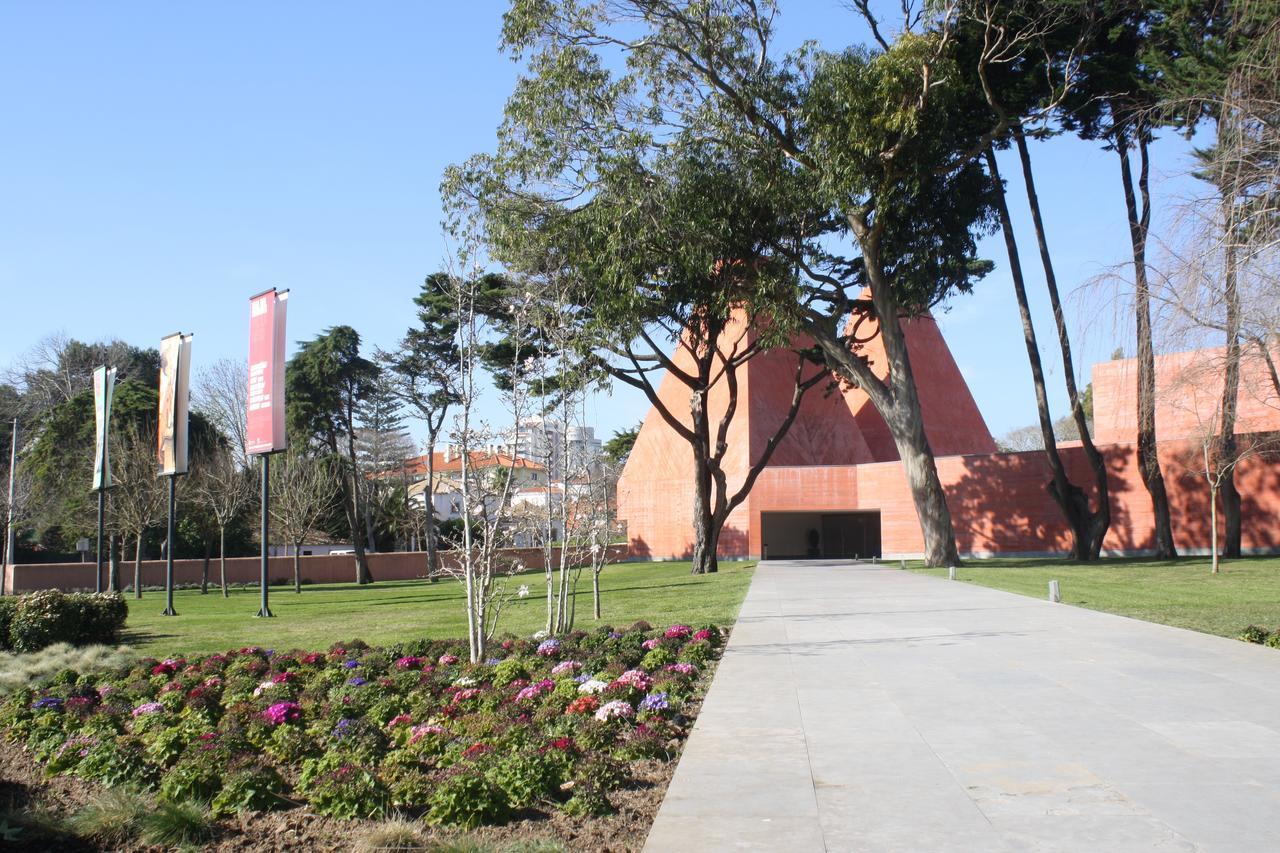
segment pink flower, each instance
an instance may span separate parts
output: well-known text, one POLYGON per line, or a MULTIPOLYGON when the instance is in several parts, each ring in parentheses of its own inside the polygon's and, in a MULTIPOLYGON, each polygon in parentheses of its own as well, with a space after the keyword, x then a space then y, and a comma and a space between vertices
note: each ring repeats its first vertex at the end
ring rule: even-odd
POLYGON ((457 703, 475 698, 481 695, 481 690, 477 688, 468 688, 460 690, 454 694, 453 703, 457 703))
POLYGON ((702 629, 693 634, 693 639, 696 641, 708 641, 711 639, 712 635, 711 631, 707 629, 702 629))
POLYGON ((642 647, 647 650, 652 650, 660 646, 661 640, 657 638, 652 638, 642 643, 642 647))
POLYGON ((272 681, 277 684, 286 683, 296 680, 296 675, 293 673, 288 671, 279 673, 272 678, 272 681))
POLYGON ((302 708, 295 702, 279 702, 266 709, 262 715, 266 721, 273 725, 278 725, 300 719, 302 715, 302 708))
POLYGON ((139 706, 132 711, 132 715, 134 718, 164 711, 164 706, 157 702, 148 702, 139 706))
POLYGON ((391 719, 387 724, 387 728, 394 728, 401 725, 410 725, 412 721, 410 714, 400 714, 391 719))
POLYGON ((684 675, 691 676, 697 674, 697 669, 693 664, 687 663, 676 663, 665 666, 666 670, 684 675))
POLYGON ((398 659, 395 663, 396 667, 400 669, 411 669, 419 667, 424 662, 422 658, 414 656, 405 656, 398 659))
POLYGON ((408 743, 414 743, 429 735, 446 735, 447 731, 438 725, 426 724, 411 727, 411 735, 408 743))
POLYGON ((690 636, 693 632, 692 627, 685 625, 671 625, 664 634, 664 637, 668 639, 683 639, 690 636))
POLYGON ((628 702, 619 700, 609 702, 596 711, 595 715, 595 719, 600 720, 607 720, 613 718, 617 718, 628 719, 634 717, 634 710, 628 702))
POLYGON ((582 668, 582 664, 576 661, 569 660, 559 663, 551 669, 551 675, 559 675, 572 673, 576 672, 582 668))
POLYGON ((647 692, 652 686, 653 682, 651 677, 642 670, 636 669, 626 671, 612 683, 616 685, 622 685, 633 688, 642 692, 647 692))
POLYGON ((447 666, 455 664, 459 661, 457 656, 450 654, 443 654, 438 659, 438 664, 442 666, 447 666))
POLYGON ((526 701, 537 698, 541 694, 549 692, 554 689, 555 683, 547 678, 541 681, 524 688, 519 691, 516 696, 516 701, 526 701))

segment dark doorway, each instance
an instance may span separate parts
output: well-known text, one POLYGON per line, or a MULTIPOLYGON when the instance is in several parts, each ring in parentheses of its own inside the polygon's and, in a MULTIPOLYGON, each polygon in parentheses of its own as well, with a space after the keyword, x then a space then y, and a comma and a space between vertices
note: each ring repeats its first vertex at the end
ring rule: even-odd
POLYGON ((771 559, 867 559, 881 556, 880 512, 875 511, 863 512, 783 512, 761 513, 763 557, 771 559))

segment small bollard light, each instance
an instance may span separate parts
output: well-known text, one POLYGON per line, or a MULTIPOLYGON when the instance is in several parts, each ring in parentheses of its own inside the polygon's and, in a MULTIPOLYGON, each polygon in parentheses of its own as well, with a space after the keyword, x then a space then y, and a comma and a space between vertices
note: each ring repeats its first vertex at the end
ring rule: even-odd
POLYGON ((877 559, 874 555, 871 558, 871 563, 872 565, 876 565, 877 559))
POLYGON ((1048 594, 1049 602, 1058 603, 1061 601, 1060 595, 1059 582, 1056 580, 1050 580, 1048 586, 1049 590, 1048 594))
POLYGON ((905 570, 906 568, 906 562, 904 557, 900 561, 900 569, 905 570))
POLYGON ((948 569, 948 574, 949 580, 956 581, 956 567, 950 566, 948 569))

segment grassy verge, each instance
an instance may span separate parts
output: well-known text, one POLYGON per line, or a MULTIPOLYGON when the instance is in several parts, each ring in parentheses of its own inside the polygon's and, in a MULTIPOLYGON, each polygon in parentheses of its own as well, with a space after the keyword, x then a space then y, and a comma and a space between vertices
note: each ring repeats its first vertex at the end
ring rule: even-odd
MULTIPOLYGON (((176 617, 162 617, 163 593, 146 592, 141 602, 129 597, 129 615, 123 640, 141 653, 160 656, 217 652, 248 645, 311 649, 326 648, 335 641, 358 638, 375 645, 417 638, 443 639, 467 636, 462 587, 457 581, 443 579, 432 585, 422 581, 386 581, 363 587, 350 584, 309 585, 298 594, 290 587, 271 587, 270 602, 275 619, 256 619, 260 592, 256 588, 232 590, 227 600, 213 587, 206 596, 193 589, 175 592, 176 617)), ((608 567, 601 577, 603 622, 623 626, 642 619, 661 626, 672 622, 733 624, 754 570, 754 563, 723 562, 717 575, 691 576, 689 562, 664 563, 626 563, 608 567)), ((527 635, 541 628, 545 617, 545 587, 542 573, 529 573, 504 581, 512 594, 522 585, 529 585, 529 597, 511 599, 502 612, 498 631, 527 635)), ((588 629, 593 626, 590 575, 585 572, 577 587, 577 625, 588 629)))
MULTIPOLYGON (((971 560, 956 571, 959 580, 1045 599, 1049 580, 1058 580, 1064 603, 1233 638, 1251 623, 1272 628, 1280 626, 1280 557, 1263 557, 1224 561, 1219 575, 1209 573, 1207 557, 1192 557, 1168 562, 1113 557, 1091 565, 1048 559, 1012 559, 971 560)), ((946 577, 947 569, 923 569, 908 563, 908 567, 932 575, 946 577)))

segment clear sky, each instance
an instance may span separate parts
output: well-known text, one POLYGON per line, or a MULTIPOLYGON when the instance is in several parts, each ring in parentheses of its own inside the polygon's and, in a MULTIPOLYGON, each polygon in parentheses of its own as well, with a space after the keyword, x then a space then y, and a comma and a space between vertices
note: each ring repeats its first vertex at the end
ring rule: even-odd
MULTIPOLYGON (((411 298, 448 253, 440 229, 439 179, 445 166, 490 147, 518 68, 496 50, 504 2, 255 3, 83 2, 0 1, 0 365, 10 363, 51 331, 86 340, 115 337, 152 347, 173 330, 195 331, 195 366, 220 358, 243 358, 247 347, 247 297, 270 287, 291 288, 289 338, 306 339, 337 323, 354 326, 371 346, 392 346, 412 320, 411 298)), ((1116 155, 1069 138, 1035 146, 1037 177, 1061 286, 1068 293, 1122 263, 1129 254, 1116 155)), ((1034 399, 1002 242, 993 237, 981 247, 998 270, 939 315, 940 324, 994 434, 1035 421, 1034 399)), ((1081 371, 1120 345, 1132 352, 1131 331, 1115 284, 1069 299, 1081 371)), ((815 37, 832 50, 862 38, 862 29, 841 0, 784 0, 779 32, 784 45, 815 37)), ((1065 411, 1057 351, 1031 231, 1019 233, 1058 415, 1065 411)), ((1157 144, 1154 174, 1158 205, 1187 191, 1187 144, 1175 138, 1157 144)), ((604 436, 641 419, 647 407, 636 392, 618 389, 587 414, 604 436)), ((1013 159, 1002 161, 1018 223, 1027 225, 1013 159)))

